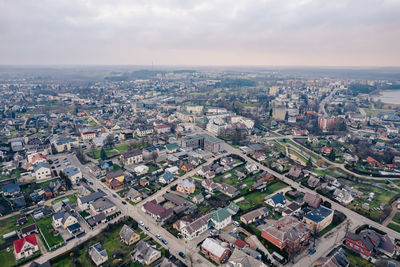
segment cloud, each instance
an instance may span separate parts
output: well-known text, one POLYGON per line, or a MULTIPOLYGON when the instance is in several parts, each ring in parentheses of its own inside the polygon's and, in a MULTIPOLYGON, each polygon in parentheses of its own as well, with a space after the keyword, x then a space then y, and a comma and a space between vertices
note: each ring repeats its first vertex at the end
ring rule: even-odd
POLYGON ((153 60, 158 64, 215 65, 399 65, 400 52, 396 45, 400 40, 400 1, 368 0, 337 0, 333 1, 313 0, 239 0, 231 1, 223 0, 205 1, 169 0, 109 0, 39 0, 35 1, 25 0, 6 1, 0 0, 0 64, 150 64, 153 60))

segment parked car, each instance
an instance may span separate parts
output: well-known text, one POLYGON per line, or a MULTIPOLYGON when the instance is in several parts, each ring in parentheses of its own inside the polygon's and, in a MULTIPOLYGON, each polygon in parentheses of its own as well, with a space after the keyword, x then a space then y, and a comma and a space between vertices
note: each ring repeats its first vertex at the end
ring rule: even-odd
POLYGON ((115 194, 111 195, 115 198, 118 196, 115 194))
POLYGON ((178 254, 180 254, 178 255, 184 259, 186 258, 185 252, 184 254, 181 250, 178 254))
POLYGON ((145 224, 141 221, 139 221, 138 224, 143 227, 144 225, 145 224))
POLYGON ((233 224, 238 227, 240 226, 239 222, 235 221, 233 221, 233 224))
POLYGON ((150 228, 147 226, 145 226, 145 229, 148 231, 150 231, 150 228))
POLYGON ((157 239, 162 240, 162 236, 158 234, 156 235, 157 239))
POLYGON ((169 243, 164 239, 160 240, 166 245, 169 243))
POLYGON ((126 201, 122 201, 122 204, 125 205, 128 203, 126 201))
POLYGON ((312 255, 316 252, 316 249, 315 248, 311 248, 310 250, 309 248, 309 254, 312 255))

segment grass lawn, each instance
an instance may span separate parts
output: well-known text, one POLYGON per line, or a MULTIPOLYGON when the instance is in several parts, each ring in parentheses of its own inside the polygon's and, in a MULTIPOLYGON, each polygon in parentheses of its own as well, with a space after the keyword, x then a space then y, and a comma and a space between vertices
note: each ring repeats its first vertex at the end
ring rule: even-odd
POLYGON ((373 267, 374 265, 367 260, 358 255, 355 254, 349 250, 345 248, 346 255, 350 262, 350 265, 348 266, 355 267, 373 267))
POLYGON ((269 185, 267 185, 267 190, 263 192, 258 192, 256 191, 249 194, 245 196, 245 200, 242 201, 236 204, 244 211, 249 209, 264 202, 264 198, 269 195, 283 188, 287 187, 287 185, 281 182, 276 182, 276 183, 269 185))
POLYGON ((51 183, 56 181, 58 179, 51 179, 53 180, 49 180, 44 182, 37 183, 37 185, 39 188, 43 188, 45 186, 49 185, 51 183))
MULTIPOLYGON (((130 246, 126 245, 120 241, 119 233, 123 225, 121 225, 110 231, 103 232, 102 234, 98 235, 92 239, 89 243, 79 250, 79 255, 76 259, 76 265, 72 264, 71 266, 70 262, 72 262, 70 258, 64 258, 59 261, 51 264, 56 267, 83 266, 94 266, 88 254, 88 250, 90 246, 98 242, 100 242, 102 246, 107 252, 109 259, 108 263, 112 266, 116 265, 117 262, 113 262, 112 254, 115 250, 119 250, 124 256, 122 261, 128 260, 130 253, 134 248, 135 244, 130 246)), ((148 237, 143 235, 142 237, 148 237)))
POLYGON ((397 212, 393 218, 392 221, 396 222, 396 223, 400 224, 400 212, 397 212))
POLYGON ((115 148, 117 150, 121 153, 123 153, 129 150, 130 148, 129 146, 125 144, 120 144, 122 145, 116 145, 115 148))
POLYGON ((1 262, 2 260, 1 266, 6 267, 10 267, 16 265, 16 261, 13 252, 13 247, 11 247, 10 252, 6 252, 8 251, 5 249, 0 251, 0 256, 1 262))
MULTIPOLYGON (((120 153, 117 150, 108 148, 106 149, 105 150, 106 154, 108 158, 109 158, 118 154, 120 153)), ((88 155, 92 157, 94 156, 95 159, 100 159, 101 149, 99 149, 94 151, 88 152, 88 155)))
POLYGON ((160 167, 150 164, 145 165, 149 168, 148 173, 152 173, 154 171, 158 170, 159 168, 160 167))
POLYGON ((52 204, 54 204, 63 200, 69 199, 69 202, 72 204, 77 202, 77 196, 75 194, 71 194, 73 195, 70 195, 57 199, 53 201, 52 200, 52 204))
POLYGON ((50 247, 51 247, 60 243, 64 241, 62 237, 60 235, 54 236, 52 232, 54 231, 54 229, 52 225, 52 217, 47 217, 36 222, 37 227, 42 231, 43 235, 47 242, 50 247))
POLYGON ((400 225, 392 223, 389 223, 387 227, 391 229, 400 233, 400 225))
POLYGON ((113 169, 114 171, 121 170, 122 170, 121 166, 120 166, 117 164, 113 164, 113 169))

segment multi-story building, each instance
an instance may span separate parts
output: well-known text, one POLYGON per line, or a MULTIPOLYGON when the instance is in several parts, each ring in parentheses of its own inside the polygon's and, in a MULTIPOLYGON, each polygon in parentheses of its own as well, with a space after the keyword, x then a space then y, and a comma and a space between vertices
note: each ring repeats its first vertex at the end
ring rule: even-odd
POLYGON ((290 216, 283 217, 275 224, 267 226, 268 225, 263 225, 259 228, 262 232, 262 237, 264 238, 274 245, 290 254, 299 252, 306 248, 309 242, 310 231, 305 224, 294 217, 290 216))

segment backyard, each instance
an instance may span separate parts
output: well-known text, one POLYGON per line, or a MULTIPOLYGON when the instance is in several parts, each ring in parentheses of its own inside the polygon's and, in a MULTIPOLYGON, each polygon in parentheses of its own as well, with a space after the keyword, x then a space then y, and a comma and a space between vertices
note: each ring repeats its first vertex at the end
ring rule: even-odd
POLYGON ((287 185, 279 181, 280 182, 276 182, 269 185, 267 185, 267 189, 263 192, 255 191, 250 193, 243 197, 245 198, 245 199, 237 203, 237 204, 243 212, 244 211, 248 210, 254 207, 255 206, 263 203, 265 197, 272 194, 277 191, 286 187, 287 187, 287 185))
POLYGON ((75 194, 71 194, 73 195, 70 195, 56 199, 57 200, 52 201, 52 204, 56 204, 58 202, 68 199, 71 204, 78 202, 77 201, 77 196, 75 194))
MULTIPOLYGON (((59 244, 60 243, 64 241, 62 237, 59 235, 54 235, 53 232, 55 231, 52 225, 52 217, 46 217, 48 218, 44 218, 36 222, 37 227, 40 229, 43 235, 42 237, 46 240, 49 247, 48 248, 59 244)), ((45 244, 47 243, 45 242, 44 242, 45 244)))
MULTIPOLYGON (((130 252, 134 249, 135 244, 130 246, 126 245, 120 241, 119 233, 123 225, 123 223, 117 225, 113 225, 109 230, 105 231, 100 235, 96 236, 88 242, 87 241, 83 247, 79 247, 68 255, 73 255, 69 257, 67 256, 57 259, 51 263, 53 267, 93 266, 95 266, 91 260, 88 254, 88 250, 90 246, 99 242, 101 243, 103 250, 104 248, 107 252, 110 264, 114 265, 120 262, 129 261, 130 252), (117 254, 120 255, 113 260, 113 254, 117 254)), ((141 229, 137 227, 135 230, 139 233, 141 233, 141 240, 149 238, 143 233, 141 229)))
POLYGON ((4 238, 3 240, 3 235, 13 231, 15 230, 19 230, 19 229, 27 226, 34 223, 34 221, 32 217, 30 216, 27 217, 27 223, 23 224, 25 225, 17 226, 16 224, 17 218, 18 220, 19 215, 17 215, 1 220, 0 221, 0 244, 4 244, 5 242, 4 238))

